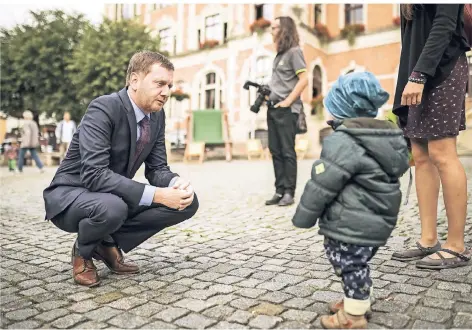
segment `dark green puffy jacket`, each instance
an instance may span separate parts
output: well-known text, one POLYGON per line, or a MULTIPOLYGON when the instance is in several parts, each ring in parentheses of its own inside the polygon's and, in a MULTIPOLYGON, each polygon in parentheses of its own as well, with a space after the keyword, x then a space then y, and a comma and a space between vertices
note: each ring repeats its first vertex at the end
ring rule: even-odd
POLYGON ((305 228, 314 227, 319 217, 319 234, 347 243, 368 246, 381 246, 385 244, 396 224, 401 201, 401 195, 399 179, 409 168, 407 144, 400 129, 394 124, 388 121, 365 118, 335 120, 331 124, 335 131, 324 140, 320 159, 313 164, 311 178, 306 185, 292 222, 296 227, 305 228))

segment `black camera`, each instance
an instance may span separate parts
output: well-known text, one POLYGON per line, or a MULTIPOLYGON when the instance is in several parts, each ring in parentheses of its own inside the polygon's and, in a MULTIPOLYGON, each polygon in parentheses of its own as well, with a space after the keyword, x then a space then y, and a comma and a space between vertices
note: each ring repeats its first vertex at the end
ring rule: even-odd
POLYGON ((246 81, 244 85, 243 86, 244 89, 249 90, 249 86, 256 87, 258 95, 254 103, 250 108, 251 111, 257 114, 259 111, 261 106, 265 100, 265 97, 270 95, 271 91, 267 85, 262 85, 255 83, 251 81, 246 81))

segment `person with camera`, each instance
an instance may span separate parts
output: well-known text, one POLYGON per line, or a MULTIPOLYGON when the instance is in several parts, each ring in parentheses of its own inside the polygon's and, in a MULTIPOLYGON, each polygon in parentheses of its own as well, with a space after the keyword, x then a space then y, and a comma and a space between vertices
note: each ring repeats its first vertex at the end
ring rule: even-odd
POLYGON ((271 199, 266 201, 266 205, 274 205, 285 206, 293 204, 297 175, 297 159, 295 149, 295 138, 297 131, 297 125, 298 117, 303 107, 300 95, 307 85, 308 81, 306 70, 306 65, 302 50, 299 46, 299 37, 295 23, 291 17, 282 16, 275 19, 271 25, 273 39, 276 47, 277 53, 273 63, 273 71, 269 87, 271 92, 268 98, 268 110, 267 114, 269 149, 272 156, 275 175, 275 194, 271 199))

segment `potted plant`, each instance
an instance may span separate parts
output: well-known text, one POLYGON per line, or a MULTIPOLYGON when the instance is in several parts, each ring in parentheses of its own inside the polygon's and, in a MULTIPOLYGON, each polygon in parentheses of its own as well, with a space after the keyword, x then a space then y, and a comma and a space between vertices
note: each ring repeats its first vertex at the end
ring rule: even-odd
POLYGON ((401 20, 400 16, 396 16, 398 17, 393 18, 393 24, 396 26, 400 26, 401 22, 401 20))
POLYGON ((177 101, 181 101, 190 97, 189 94, 185 93, 180 89, 178 89, 171 93, 171 98, 175 98, 177 101))
POLYGON ((259 35, 263 34, 267 28, 271 25, 271 22, 262 17, 253 22, 250 26, 251 33, 252 33, 256 32, 259 35))
POLYGON ((331 40, 331 36, 328 29, 326 25, 319 23, 317 23, 314 28, 315 32, 315 34, 318 38, 319 39, 321 44, 324 44, 330 41, 331 40))
POLYGON ((355 43, 356 36, 364 32, 366 27, 362 24, 348 24, 350 25, 346 25, 341 31, 341 34, 342 38, 347 38, 348 42, 350 46, 354 45, 355 43))
POLYGON ((200 44, 200 49, 209 49, 213 48, 219 44, 219 42, 218 40, 208 39, 210 40, 205 40, 204 42, 200 44))

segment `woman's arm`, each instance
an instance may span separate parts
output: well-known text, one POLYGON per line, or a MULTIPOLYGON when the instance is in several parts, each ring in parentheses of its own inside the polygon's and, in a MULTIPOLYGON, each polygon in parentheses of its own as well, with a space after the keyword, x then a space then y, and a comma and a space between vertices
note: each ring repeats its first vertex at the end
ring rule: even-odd
POLYGON ((457 20, 460 4, 437 4, 435 16, 433 20, 433 24, 425 45, 413 71, 417 71, 432 77, 434 76, 437 68, 444 52, 448 46, 457 25, 457 20))

